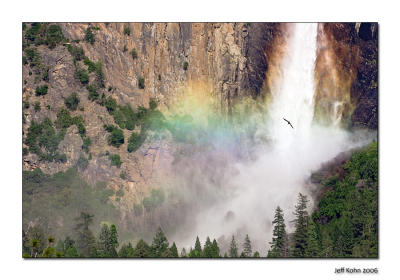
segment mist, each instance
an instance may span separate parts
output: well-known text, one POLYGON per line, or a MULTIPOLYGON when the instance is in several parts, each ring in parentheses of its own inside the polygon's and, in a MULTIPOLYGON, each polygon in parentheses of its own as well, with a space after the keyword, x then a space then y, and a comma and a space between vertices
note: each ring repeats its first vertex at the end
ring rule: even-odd
MULTIPOLYGON (((312 173, 320 168, 322 164, 332 159, 341 152, 366 145, 376 137, 376 133, 362 130, 347 130, 340 125, 341 117, 336 111, 329 118, 332 122, 321 124, 314 116, 316 90, 315 85, 315 64, 318 47, 318 24, 292 24, 287 26, 283 57, 270 66, 270 73, 274 73, 274 77, 267 77, 271 97, 260 110, 248 109, 246 118, 240 122, 221 122, 211 111, 200 109, 201 116, 209 122, 198 124, 195 116, 188 128, 195 136, 196 141, 190 144, 182 144, 178 147, 182 152, 180 158, 174 163, 169 183, 178 193, 185 206, 179 210, 179 221, 168 237, 177 243, 178 247, 188 249, 193 246, 197 235, 203 245, 207 236, 217 239, 223 252, 227 250, 228 244, 234 234, 240 249, 246 234, 249 234, 253 247, 253 251, 257 250, 263 255, 267 253, 272 236, 272 222, 276 206, 283 208, 288 232, 292 232, 293 213, 299 192, 308 195, 310 212, 313 206, 312 193, 316 187, 312 185, 309 179, 312 173), (292 124, 293 128, 282 119, 287 118, 292 124)), ((196 115, 192 107, 189 115, 196 115)), ((331 103, 335 104, 336 100, 332 98, 331 103)))

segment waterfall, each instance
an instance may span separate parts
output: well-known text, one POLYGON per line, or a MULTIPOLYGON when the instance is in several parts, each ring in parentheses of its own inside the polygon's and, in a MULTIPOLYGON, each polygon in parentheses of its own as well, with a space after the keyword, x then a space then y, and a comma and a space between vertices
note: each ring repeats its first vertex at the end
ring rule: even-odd
POLYGON ((277 146, 283 149, 287 148, 295 137, 306 137, 309 133, 314 113, 314 95, 315 91, 314 78, 314 72, 317 48, 317 35, 318 23, 298 23, 289 26, 288 35, 284 57, 274 66, 280 69, 280 75, 273 80, 271 88, 272 100, 270 107, 269 115, 270 119, 268 124, 269 134, 277 146), (293 130, 282 118, 289 120, 295 128, 293 130))

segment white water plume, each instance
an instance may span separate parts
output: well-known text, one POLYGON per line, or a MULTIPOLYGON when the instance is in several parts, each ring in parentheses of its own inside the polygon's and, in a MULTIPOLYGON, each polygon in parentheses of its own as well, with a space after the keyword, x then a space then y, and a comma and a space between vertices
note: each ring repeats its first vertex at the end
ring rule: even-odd
POLYGON ((192 233, 186 238, 182 239, 179 245, 188 248, 193 245, 197 234, 203 243, 206 237, 217 238, 224 235, 229 241, 233 234, 238 238, 239 246, 243 243, 242 237, 248 233, 253 243, 254 251, 258 250, 265 256, 272 234, 272 222, 275 210, 278 205, 284 210, 286 223, 289 231, 293 230, 289 222, 293 219, 293 212, 299 191, 310 196, 310 189, 306 187, 311 173, 319 168, 321 164, 332 159, 341 152, 366 144, 372 138, 363 136, 354 137, 355 134, 343 130, 336 126, 324 127, 317 124, 313 124, 315 87, 314 82, 314 74, 317 46, 317 23, 298 23, 290 26, 286 52, 279 64, 273 66, 281 68, 279 77, 274 80, 271 88, 272 98, 263 132, 267 138, 271 140, 267 148, 259 148, 257 161, 249 163, 236 163, 233 168, 235 176, 224 178, 225 182, 224 187, 231 192, 229 198, 221 201, 212 207, 198 213, 192 233), (282 118, 289 120, 294 128, 288 125, 282 118))

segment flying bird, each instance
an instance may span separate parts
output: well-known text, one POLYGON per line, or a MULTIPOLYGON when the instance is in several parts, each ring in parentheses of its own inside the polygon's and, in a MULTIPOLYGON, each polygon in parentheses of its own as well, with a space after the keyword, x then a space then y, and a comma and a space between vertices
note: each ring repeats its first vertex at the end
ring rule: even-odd
POLYGON ((283 118, 292 128, 293 130, 294 128, 291 123, 291 122, 287 120, 284 118, 283 118))

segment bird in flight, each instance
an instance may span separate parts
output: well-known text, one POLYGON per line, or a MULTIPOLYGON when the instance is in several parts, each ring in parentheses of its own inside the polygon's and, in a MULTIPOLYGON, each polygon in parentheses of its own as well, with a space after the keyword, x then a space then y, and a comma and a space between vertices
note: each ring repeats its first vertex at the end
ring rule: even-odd
POLYGON ((287 120, 284 118, 283 118, 292 128, 293 130, 294 128, 291 123, 291 122, 287 120))

